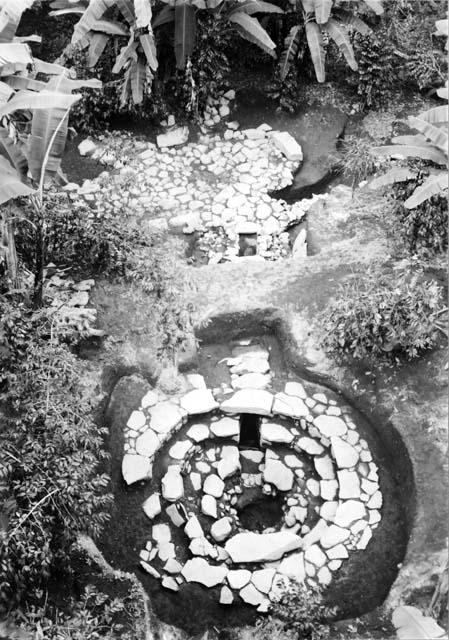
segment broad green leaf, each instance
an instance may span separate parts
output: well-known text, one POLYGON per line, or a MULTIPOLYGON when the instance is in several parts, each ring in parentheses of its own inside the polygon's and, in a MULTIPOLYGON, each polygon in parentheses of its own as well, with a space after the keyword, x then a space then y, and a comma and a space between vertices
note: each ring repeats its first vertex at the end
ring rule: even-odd
POLYGON ((12 89, 19 90, 26 89, 34 91, 41 91, 47 89, 47 83, 42 81, 34 80, 36 79, 26 76, 10 75, 3 78, 4 82, 8 84, 12 89))
POLYGON ((437 94, 440 98, 448 100, 449 98, 449 92, 447 84, 445 87, 441 87, 438 89, 437 90, 437 94))
POLYGON ((409 116, 410 125, 419 131, 439 149, 444 152, 447 157, 448 151, 448 134, 443 128, 439 128, 429 122, 422 120, 418 117, 409 116))
POLYGON ((41 43, 42 41, 42 37, 38 35, 34 34, 26 36, 14 36, 13 42, 22 43, 28 42, 41 43))
POLYGON ((175 36, 174 41, 175 51, 175 55, 178 69, 184 69, 186 60, 193 52, 195 44, 196 30, 196 9, 190 4, 190 0, 176 0, 175 7, 175 36))
POLYGON ((296 25, 291 28, 284 42, 285 47, 282 53, 280 60, 279 71, 281 79, 283 80, 287 77, 291 64, 297 56, 298 51, 300 27, 296 25))
POLYGON ((146 75, 146 69, 145 64, 140 60, 139 59, 131 61, 130 72, 130 76, 131 88, 132 96, 134 104, 140 104, 143 100, 144 94, 144 90, 146 75))
POLYGON ((344 56, 349 66, 352 70, 356 71, 358 68, 353 49, 345 27, 337 21, 331 18, 323 26, 337 45, 344 56))
POLYGON ((434 124, 444 124, 448 122, 449 118, 449 109, 448 105, 444 105, 435 107, 419 114, 419 119, 434 124))
POLYGON ((396 167, 391 169, 385 173, 371 180, 369 184, 369 188, 373 190, 378 189, 391 184, 398 182, 402 182, 410 180, 416 177, 417 173, 407 167, 396 167))
POLYGON ((62 15, 73 14, 78 14, 82 15, 85 11, 85 7, 76 7, 67 9, 63 9, 55 10, 49 12, 49 16, 53 17, 64 16, 62 15))
MULTIPOLYGON (((0 82, 0 105, 3 103, 7 102, 13 93, 14 92, 12 87, 6 81, 9 77, 5 77, 3 82, 0 82)), ((14 78, 16 76, 9 76, 14 78)))
POLYGON ((413 209, 432 197, 440 194, 448 189, 448 177, 445 171, 438 175, 430 175, 420 186, 416 188, 413 194, 404 202, 404 206, 408 209, 413 209))
POLYGON ((33 59, 28 45, 24 43, 0 43, 0 75, 11 75, 17 72, 23 72, 33 68, 33 59))
POLYGON ((393 144, 418 146, 428 148, 429 144, 425 137, 420 134, 414 135, 407 135, 397 136, 391 139, 393 144))
POLYGON ((230 15, 238 11, 241 11, 249 15, 252 15, 256 13, 276 13, 281 14, 285 12, 279 7, 271 3, 260 0, 246 0, 238 4, 234 9, 230 11, 230 15))
POLYGON ((21 145, 18 141, 14 141, 10 136, 8 130, 4 127, 0 127, 0 151, 3 156, 7 156, 8 158, 14 166, 18 175, 24 178, 27 174, 28 164, 25 154, 23 152, 21 145))
POLYGON ((163 25, 171 22, 175 20, 175 13, 174 8, 170 6, 165 6, 167 7, 163 7, 153 19, 152 24, 152 28, 155 29, 163 25))
POLYGON ((121 92, 120 101, 121 107, 125 107, 128 101, 130 95, 131 89, 131 80, 130 82, 131 74, 131 65, 129 65, 124 74, 124 79, 121 92))
POLYGON ((252 17, 245 13, 241 12, 237 12, 229 16, 229 21, 234 23, 236 29, 242 37, 255 44, 269 55, 275 58, 275 44, 271 39, 266 31, 260 24, 257 19, 252 17))
POLYGON ((136 28, 147 28, 151 24, 152 16, 152 12, 150 0, 134 0, 134 8, 136 19, 136 28))
POLYGON ((433 618, 426 617, 416 608, 412 606, 400 606, 394 610, 392 617, 392 621, 397 631, 397 635, 400 640, 435 640, 447 638, 445 630, 437 624, 433 618))
POLYGON ((76 73, 73 69, 69 69, 61 65, 54 63, 49 63, 40 59, 35 57, 34 62, 35 69, 37 73, 42 73, 46 75, 58 76, 62 74, 68 75, 72 77, 76 77, 76 73))
POLYGON ((353 14, 345 12, 341 12, 343 13, 339 13, 339 21, 343 23, 347 28, 352 29, 363 35, 368 35, 372 33, 372 29, 362 20, 358 17, 353 14))
POLYGON ((104 33, 110 35, 129 36, 129 29, 119 22, 105 19, 100 19, 102 20, 97 20, 92 23, 91 31, 104 33))
POLYGON ((426 146, 410 145, 386 145, 379 147, 374 147, 373 152, 379 155, 388 157, 395 156, 412 157, 432 161, 440 165, 446 165, 447 159, 443 153, 430 145, 426 146))
POLYGON ((0 107, 0 117, 7 115, 19 110, 49 110, 54 107, 65 110, 72 106, 75 102, 81 98, 81 95, 76 95, 64 94, 49 90, 42 91, 38 93, 32 91, 24 90, 18 92, 14 97, 5 104, 0 107))
POLYGON ((115 0, 91 0, 87 8, 78 22, 75 26, 72 37, 72 44, 78 43, 81 39, 85 37, 88 32, 92 30, 92 25, 96 22, 102 19, 107 10, 113 7, 115 3, 115 0))
POLYGON ((116 59, 115 63, 112 69, 113 74, 119 73, 128 62, 133 59, 137 59, 136 49, 137 51, 137 44, 134 40, 130 40, 130 41, 126 46, 121 49, 119 54, 116 59))
POLYGON ((331 13, 333 2, 333 0, 315 0, 315 12, 316 22, 319 24, 324 24, 329 20, 331 13))
POLYGON ((87 64, 88 68, 93 68, 97 63, 99 59, 103 53, 109 40, 109 36, 105 33, 95 32, 90 34, 89 33, 90 41, 87 58, 87 64))
POLYGON ((0 42, 3 43, 11 42, 15 34, 21 18, 24 11, 32 6, 34 0, 2 0, 0 7, 0 42))
POLYGON ((140 42, 145 54, 148 64, 152 71, 156 71, 158 67, 158 63, 157 56, 156 47, 153 34, 151 30, 151 26, 149 26, 150 31, 149 33, 141 34, 139 37, 140 42))
POLYGON ((133 25, 135 20, 134 4, 133 0, 116 0, 116 4, 119 10, 129 25, 133 25))
POLYGON ((129 60, 133 60, 137 59, 137 54, 136 52, 137 48, 137 44, 134 40, 130 40, 126 46, 121 48, 120 52, 115 60, 115 64, 112 68, 112 73, 120 73, 124 66, 128 64, 129 60))
POLYGON ((325 80, 325 54, 321 30, 319 26, 314 22, 306 22, 306 32, 307 40, 318 83, 323 83, 325 80))
POLYGON ((373 11, 378 15, 384 14, 383 13, 383 11, 382 0, 364 0, 365 4, 373 11))
POLYGON ((19 197, 28 196, 34 193, 34 190, 21 181, 15 169, 4 157, 0 156, 0 204, 3 204, 11 199, 19 197))

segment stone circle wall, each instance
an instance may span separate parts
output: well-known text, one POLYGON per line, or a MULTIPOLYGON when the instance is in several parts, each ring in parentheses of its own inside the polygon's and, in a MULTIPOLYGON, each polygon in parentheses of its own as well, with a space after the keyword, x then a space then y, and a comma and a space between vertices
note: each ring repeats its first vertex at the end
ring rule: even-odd
POLYGON ((268 354, 261 347, 244 346, 236 348, 234 357, 228 359, 232 388, 208 389, 202 377, 196 374, 187 377, 193 389, 180 396, 168 399, 153 389, 142 398, 140 408, 132 413, 125 429, 125 452, 122 465, 123 477, 128 484, 151 479, 155 458, 163 446, 173 439, 168 451, 168 463, 159 491, 152 494, 142 505, 145 513, 152 522, 152 537, 140 554, 141 567, 171 591, 178 591, 185 582, 196 582, 208 587, 219 587, 219 603, 231 604, 239 599, 265 612, 290 580, 326 586, 354 550, 365 550, 381 518, 382 496, 379 486, 378 470, 365 440, 361 438, 351 417, 323 393, 308 396, 300 381, 287 381, 283 392, 273 393, 264 388, 270 384, 268 354), (239 517, 238 502, 252 491, 264 495, 273 495, 283 502, 283 516, 276 525, 257 532, 244 529, 239 517), (240 431, 239 418, 243 413, 261 416, 260 446, 256 448, 239 447, 240 431), (186 539, 181 561, 173 541, 172 527, 184 529, 186 539), (188 422, 190 426, 181 438, 173 438, 188 422), (169 524, 157 521, 165 510, 169 524), (311 511, 314 525, 309 526, 311 511))

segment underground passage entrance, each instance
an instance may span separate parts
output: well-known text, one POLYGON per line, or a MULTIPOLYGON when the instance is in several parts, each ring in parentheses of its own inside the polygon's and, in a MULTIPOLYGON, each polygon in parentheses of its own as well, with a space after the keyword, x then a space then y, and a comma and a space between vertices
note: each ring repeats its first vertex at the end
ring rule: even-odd
POLYGON ((239 445, 247 447, 259 447, 260 441, 260 415, 244 413, 240 415, 240 440, 239 445))

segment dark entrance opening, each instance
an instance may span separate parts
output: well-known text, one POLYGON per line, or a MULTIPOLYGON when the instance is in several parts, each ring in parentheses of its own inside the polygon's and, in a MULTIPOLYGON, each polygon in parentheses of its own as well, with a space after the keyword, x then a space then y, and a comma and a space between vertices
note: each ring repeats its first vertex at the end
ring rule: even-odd
POLYGON ((237 510, 240 522, 245 528, 251 531, 256 531, 260 532, 267 527, 273 527, 279 524, 283 515, 283 500, 278 496, 263 496, 241 507, 237 502, 237 510))
POLYGON ((240 446, 253 447, 259 447, 260 439, 260 416, 253 414, 240 414, 240 446))

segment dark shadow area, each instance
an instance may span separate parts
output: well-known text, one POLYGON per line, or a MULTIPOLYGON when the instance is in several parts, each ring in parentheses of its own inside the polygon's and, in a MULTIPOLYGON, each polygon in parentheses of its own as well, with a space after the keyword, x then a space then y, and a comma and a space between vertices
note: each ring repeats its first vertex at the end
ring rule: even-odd
POLYGON ((258 447, 260 440, 260 416, 253 414, 241 414, 240 419, 240 446, 245 447, 258 447))
POLYGON ((282 499, 278 496, 263 496, 263 497, 237 509, 241 524, 246 529, 251 531, 262 532, 265 528, 278 526, 283 516, 282 505, 282 499))

